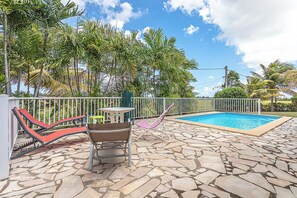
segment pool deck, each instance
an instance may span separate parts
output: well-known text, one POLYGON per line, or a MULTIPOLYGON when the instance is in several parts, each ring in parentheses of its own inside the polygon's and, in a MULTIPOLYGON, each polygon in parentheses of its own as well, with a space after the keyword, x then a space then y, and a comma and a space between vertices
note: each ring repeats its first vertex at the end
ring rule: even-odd
MULTIPOLYGON (((194 125, 199 126, 207 127, 216 129, 238 133, 255 136, 258 137, 264 134, 282 124, 293 118, 291 117, 282 117, 278 119, 258 127, 250 130, 244 130, 226 127, 213 125, 190 121, 183 120, 177 119, 179 118, 191 116, 207 115, 212 114, 223 113, 221 112, 207 112, 203 113, 191 114, 184 115, 172 116, 165 118, 168 120, 182 123, 194 125)), ((269 115, 264 115, 267 116, 271 116, 269 115)), ((255 115, 257 114, 252 114, 255 115)))
POLYGON ((284 198, 297 197, 297 117, 279 126, 260 137, 251 136, 177 122, 165 121, 166 132, 172 136, 169 142, 163 141, 151 135, 147 135, 136 141, 137 134, 143 130, 133 125, 132 164, 129 168, 124 158, 105 159, 102 164, 96 163, 92 171, 87 170, 90 144, 85 134, 66 137, 48 146, 26 156, 10 161, 10 174, 9 178, 0 182, 0 197, 27 198, 36 197, 51 198, 66 198, 70 197, 83 198, 101 197, 116 198, 166 197, 175 198, 182 197, 186 198, 199 197, 257 197, 261 198, 278 197, 284 198))

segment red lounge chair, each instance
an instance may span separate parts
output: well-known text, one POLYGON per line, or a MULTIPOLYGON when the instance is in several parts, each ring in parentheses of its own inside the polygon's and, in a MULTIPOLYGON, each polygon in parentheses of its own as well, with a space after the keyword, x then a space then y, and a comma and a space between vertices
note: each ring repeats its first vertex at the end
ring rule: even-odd
POLYGON ((83 123, 83 119, 87 116, 84 115, 70 118, 66 118, 58 121, 49 125, 36 119, 25 109, 19 109, 19 111, 29 122, 38 126, 42 128, 38 130, 39 133, 50 129, 56 126, 66 122, 73 122, 73 124, 77 127, 79 126, 74 122, 77 121, 81 121, 79 122, 83 123))
POLYGON ((20 150, 22 150, 10 158, 13 159, 23 155, 39 148, 49 144, 58 139, 62 137, 74 134, 82 133, 86 133, 88 129, 84 126, 85 127, 81 127, 62 129, 54 132, 48 135, 44 136, 41 135, 36 132, 29 127, 28 126, 22 117, 22 116, 17 107, 15 107, 12 111, 16 117, 22 129, 23 129, 25 133, 29 135, 33 140, 29 142, 24 144, 18 148, 13 151, 20 150), (34 146, 30 148, 23 150, 23 148, 28 146, 32 144, 34 144, 34 146))

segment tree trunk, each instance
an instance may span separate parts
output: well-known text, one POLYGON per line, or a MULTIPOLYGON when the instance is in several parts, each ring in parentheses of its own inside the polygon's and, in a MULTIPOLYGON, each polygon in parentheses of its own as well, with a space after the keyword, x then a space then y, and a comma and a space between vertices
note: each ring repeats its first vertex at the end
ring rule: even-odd
POLYGON ((73 89, 71 84, 71 80, 70 76, 69 67, 67 67, 67 76, 70 89, 72 97, 73 95, 74 97, 73 93, 73 89))
POLYGON ((101 94, 101 72, 97 73, 96 74, 96 78, 97 84, 99 87, 99 94, 101 94))
POLYGON ((87 72, 87 80, 88 78, 87 82, 87 86, 88 96, 90 96, 90 92, 91 88, 90 89, 91 84, 90 79, 90 70, 87 66, 88 71, 87 72))
MULTIPOLYGON (((43 74, 44 64, 42 64, 40 69, 40 73, 39 78, 37 82, 37 86, 35 92, 34 97, 38 97, 39 96, 39 92, 41 84, 41 82, 43 74)), ((47 42, 49 35, 48 31, 46 31, 44 36, 43 47, 44 56, 48 55, 46 53, 46 48, 47 42)))
POLYGON ((155 76, 156 69, 154 67, 153 72, 153 87, 154 91, 153 89, 154 97, 156 97, 156 89, 155 82, 155 78, 156 74, 155 76))
POLYGON ((6 86, 6 94, 9 96, 11 96, 11 91, 10 72, 10 68, 8 62, 8 58, 7 47, 8 43, 7 34, 7 16, 4 10, 3 15, 3 27, 4 33, 3 31, 4 37, 3 47, 4 55, 4 62, 5 70, 6 86))
POLYGON ((271 112, 274 112, 274 106, 273 95, 271 98, 271 112))
POLYGON ((20 92, 21 78, 21 72, 19 72, 18 75, 17 89, 17 95, 20 96, 20 92))
POLYGON ((117 60, 115 56, 114 67, 114 89, 113 92, 115 89, 118 90, 117 83, 117 60))
POLYGON ((30 65, 28 65, 27 72, 27 77, 28 75, 27 81, 28 79, 27 84, 27 94, 29 97, 30 91, 30 65))
POLYGON ((76 83, 77 89, 78 94, 80 95, 80 81, 79 76, 78 63, 78 59, 76 58, 74 58, 74 62, 75 74, 76 83))
POLYGON ((111 67, 109 78, 108 83, 103 93, 103 95, 106 95, 107 92, 112 78, 112 75, 113 67, 111 67))

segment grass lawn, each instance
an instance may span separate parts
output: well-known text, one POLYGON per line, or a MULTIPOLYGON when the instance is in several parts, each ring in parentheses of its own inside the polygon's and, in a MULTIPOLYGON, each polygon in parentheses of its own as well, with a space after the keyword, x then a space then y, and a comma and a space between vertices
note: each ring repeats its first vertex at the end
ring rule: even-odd
POLYGON ((263 114, 273 115, 284 116, 293 117, 297 117, 297 112, 260 112, 263 114))

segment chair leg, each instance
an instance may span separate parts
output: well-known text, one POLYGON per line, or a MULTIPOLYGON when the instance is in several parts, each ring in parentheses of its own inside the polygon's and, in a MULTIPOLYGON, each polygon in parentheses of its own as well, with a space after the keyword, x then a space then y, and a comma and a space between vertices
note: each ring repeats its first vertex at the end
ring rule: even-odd
POLYGON ((89 170, 91 171, 92 170, 93 162, 94 148, 94 146, 91 142, 90 144, 90 151, 89 166, 89 170))
POLYGON ((137 140, 141 138, 141 137, 147 133, 148 133, 148 130, 146 128, 145 131, 139 135, 136 139, 137 140))
POLYGON ((127 158, 127 154, 126 156, 127 150, 127 142, 126 142, 124 147, 124 151, 125 161, 127 158))
POLYGON ((131 137, 128 143, 128 165, 130 168, 131 165, 131 137))
MULTIPOLYGON (((164 134, 166 137, 165 130, 165 123, 163 123, 162 126, 162 130, 161 134, 162 132, 161 140, 164 140, 164 134)), ((166 134, 168 135, 168 141, 166 142, 169 142, 171 138, 171 135, 166 134)))

